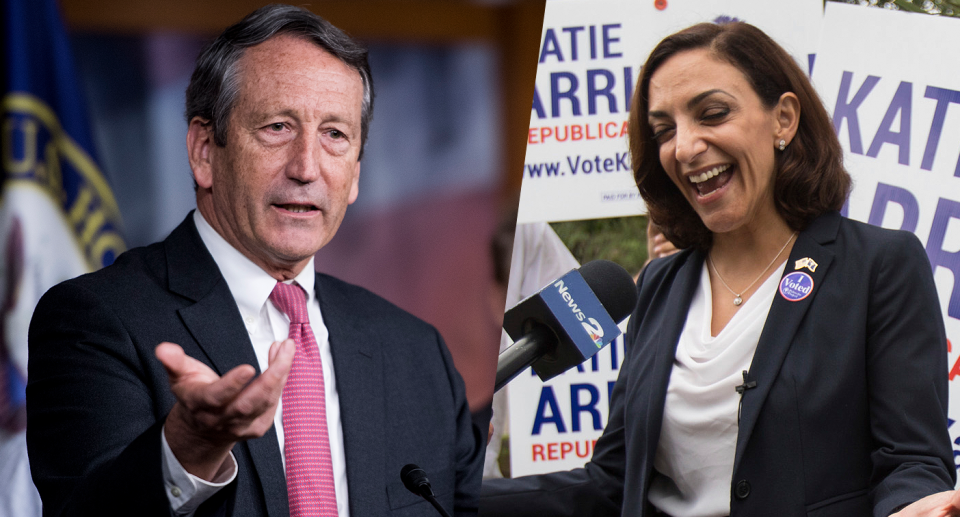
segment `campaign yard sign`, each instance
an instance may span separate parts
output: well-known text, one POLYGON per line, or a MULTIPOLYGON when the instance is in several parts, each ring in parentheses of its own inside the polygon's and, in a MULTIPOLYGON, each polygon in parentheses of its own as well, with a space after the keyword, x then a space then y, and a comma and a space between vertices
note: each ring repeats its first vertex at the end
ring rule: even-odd
MULTIPOLYGON (((948 51, 960 46, 960 19, 894 11, 827 2, 822 39, 813 78, 845 150, 845 164, 853 177, 854 188, 844 212, 848 217, 877 225, 914 232, 924 245, 934 273, 950 347, 948 358, 950 366, 949 431, 954 443, 960 442, 960 426, 954 422, 960 417, 960 237, 960 70, 951 65, 955 59, 948 51)), ((960 454, 960 445, 954 445, 955 457, 960 454)))
POLYGON ((811 66, 822 15, 822 1, 815 0, 551 0, 546 6, 524 169, 518 218, 519 223, 591 219, 643 214, 645 210, 634 185, 628 154, 626 135, 630 101, 640 67, 653 47, 665 36, 698 22, 747 21, 763 29, 791 52, 806 71, 811 66))

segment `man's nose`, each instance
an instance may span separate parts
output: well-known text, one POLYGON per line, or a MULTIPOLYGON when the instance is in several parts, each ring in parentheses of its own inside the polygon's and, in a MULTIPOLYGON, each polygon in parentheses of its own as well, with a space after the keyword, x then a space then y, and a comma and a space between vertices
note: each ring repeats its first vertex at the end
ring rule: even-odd
POLYGON ((302 183, 309 183, 317 180, 320 176, 320 158, 321 148, 318 134, 308 132, 298 136, 293 145, 291 158, 287 165, 286 171, 287 177, 302 183))

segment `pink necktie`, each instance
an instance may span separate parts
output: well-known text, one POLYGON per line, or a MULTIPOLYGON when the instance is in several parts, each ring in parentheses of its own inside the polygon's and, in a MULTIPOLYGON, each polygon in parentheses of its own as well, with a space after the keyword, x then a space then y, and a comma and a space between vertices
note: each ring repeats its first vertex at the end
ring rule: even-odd
POLYGON ((323 370, 317 342, 310 326, 304 290, 298 285, 278 283, 270 295, 270 300, 290 318, 289 338, 295 341, 296 351, 290 373, 282 393, 282 417, 284 436, 284 449, 290 517, 336 517, 338 513, 328 432, 326 422, 323 370))

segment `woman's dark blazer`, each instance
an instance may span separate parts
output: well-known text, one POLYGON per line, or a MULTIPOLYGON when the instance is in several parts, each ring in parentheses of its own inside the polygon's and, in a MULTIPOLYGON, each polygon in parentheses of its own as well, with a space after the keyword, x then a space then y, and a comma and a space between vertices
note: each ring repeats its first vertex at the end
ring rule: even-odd
MULTIPOLYGON (((799 269, 811 276, 815 285, 808 297, 795 302, 776 294, 746 380, 753 386, 742 395, 740 424, 730 494, 731 516, 828 517, 884 516, 924 496, 954 487, 956 475, 947 427, 947 345, 940 307, 929 262, 919 240, 911 233, 881 229, 830 213, 815 220, 797 239, 782 275, 799 269)), ((639 302, 628 327, 626 356, 612 398, 609 422, 591 460, 583 470, 484 483, 481 515, 656 515, 647 502, 669 378, 680 333, 699 280, 705 254, 688 250, 649 264, 638 281, 639 302)))

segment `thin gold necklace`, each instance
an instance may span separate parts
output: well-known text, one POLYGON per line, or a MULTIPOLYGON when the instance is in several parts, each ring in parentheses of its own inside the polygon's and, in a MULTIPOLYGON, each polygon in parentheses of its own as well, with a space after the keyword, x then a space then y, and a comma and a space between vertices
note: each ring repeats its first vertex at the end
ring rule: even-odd
POLYGON ((764 274, 776 261, 785 249, 797 234, 796 232, 793 232, 776 255, 771 261, 749 285, 739 293, 730 288, 719 272, 710 255, 708 254, 707 258, 708 262, 721 282, 728 291, 735 296, 733 302, 734 306, 740 306, 743 302, 742 294, 747 292, 764 274))

